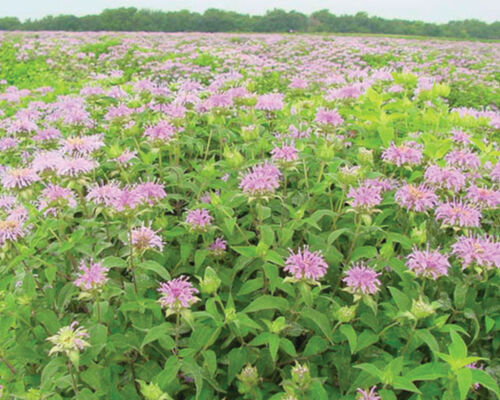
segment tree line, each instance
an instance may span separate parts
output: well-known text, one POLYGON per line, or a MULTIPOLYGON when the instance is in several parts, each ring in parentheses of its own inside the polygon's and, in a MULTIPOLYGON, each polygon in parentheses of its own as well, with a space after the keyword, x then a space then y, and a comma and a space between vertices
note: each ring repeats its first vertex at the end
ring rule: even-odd
POLYGON ((488 23, 473 19, 458 21, 452 21, 442 24, 396 19, 388 19, 369 15, 365 12, 359 12, 354 15, 335 15, 326 10, 317 11, 308 16, 300 12, 275 9, 263 15, 250 15, 216 9, 208 9, 203 14, 184 10, 167 12, 130 7, 128 8, 107 9, 97 15, 88 15, 80 17, 69 15, 47 16, 40 19, 21 21, 15 17, 0 18, 0 30, 17 30, 38 31, 42 30, 63 31, 137 31, 160 32, 185 32, 189 31, 214 32, 315 32, 414 35, 441 37, 492 39, 500 39, 500 21, 488 23))

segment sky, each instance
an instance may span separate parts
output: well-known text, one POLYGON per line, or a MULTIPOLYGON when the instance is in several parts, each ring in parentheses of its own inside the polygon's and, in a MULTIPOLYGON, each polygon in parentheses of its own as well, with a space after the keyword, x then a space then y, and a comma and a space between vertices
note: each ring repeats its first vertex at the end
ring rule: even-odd
POLYGON ((128 7, 145 8, 168 11, 187 9, 191 11, 202 12, 208 8, 216 8, 248 14, 264 14, 266 10, 277 8, 288 10, 295 10, 308 14, 321 9, 326 9, 335 14, 354 14, 359 11, 365 11, 369 14, 389 18, 398 18, 442 23, 452 20, 475 19, 491 22, 500 21, 500 0, 211 0, 62 0, 0 0, 0 17, 7 16, 15 16, 23 20, 30 18, 38 18, 48 15, 71 14, 78 16, 99 13, 106 8, 128 7))

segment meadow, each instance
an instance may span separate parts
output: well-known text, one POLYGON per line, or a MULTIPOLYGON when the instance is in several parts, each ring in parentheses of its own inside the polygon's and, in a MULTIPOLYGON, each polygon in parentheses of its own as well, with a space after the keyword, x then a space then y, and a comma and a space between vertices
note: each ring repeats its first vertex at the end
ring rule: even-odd
POLYGON ((500 397, 500 209, 500 43, 320 35, 267 34, 0 32, 0 399, 155 400, 184 399, 321 400, 433 400, 496 399, 500 397))

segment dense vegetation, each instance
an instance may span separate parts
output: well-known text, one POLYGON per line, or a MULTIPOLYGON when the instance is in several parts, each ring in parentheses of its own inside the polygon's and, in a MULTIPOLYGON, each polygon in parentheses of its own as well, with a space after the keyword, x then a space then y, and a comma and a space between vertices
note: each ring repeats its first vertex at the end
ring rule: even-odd
POLYGON ((29 20, 22 22, 12 17, 0 18, 0 30, 19 30, 104 31, 140 31, 163 32, 283 32, 293 31, 298 32, 361 33, 405 35, 418 35, 440 37, 500 39, 500 22, 488 23, 476 20, 452 21, 445 24, 429 23, 396 19, 386 19, 368 15, 363 12, 352 15, 335 15, 326 10, 321 10, 308 16, 295 11, 288 12, 278 9, 268 11, 264 16, 247 15, 215 9, 208 9, 202 14, 185 10, 172 12, 141 10, 132 7, 104 10, 100 15, 89 15, 81 17, 70 15, 48 16, 38 20, 29 20))
POLYGON ((192 400, 237 399, 260 400, 474 400, 499 399, 500 345, 500 182, 499 43, 306 35, 246 34, 3 32, 0 41, 0 398, 12 400, 192 400))

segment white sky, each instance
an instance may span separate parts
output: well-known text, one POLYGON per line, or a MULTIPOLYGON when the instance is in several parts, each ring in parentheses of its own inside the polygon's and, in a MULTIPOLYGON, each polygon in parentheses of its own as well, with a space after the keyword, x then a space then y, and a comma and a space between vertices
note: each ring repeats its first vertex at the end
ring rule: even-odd
POLYGON ((263 14, 267 9, 280 8, 287 10, 296 10, 307 14, 322 9, 327 9, 336 14, 353 14, 359 11, 365 11, 370 14, 388 18, 397 18, 435 22, 446 22, 450 20, 479 19, 488 22, 500 21, 500 0, 214 0, 75 0, 0 0, 0 16, 16 16, 23 20, 27 18, 38 18, 48 15, 68 14, 81 15, 100 13, 104 8, 130 7, 155 9, 167 11, 185 9, 193 11, 202 12, 208 8, 216 8, 252 14, 263 14))

